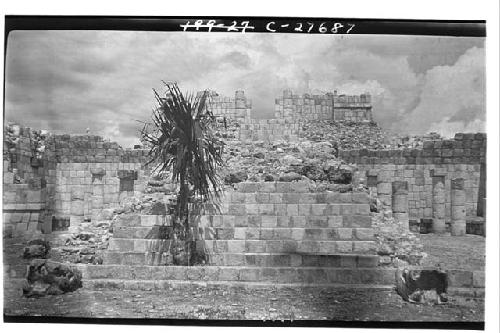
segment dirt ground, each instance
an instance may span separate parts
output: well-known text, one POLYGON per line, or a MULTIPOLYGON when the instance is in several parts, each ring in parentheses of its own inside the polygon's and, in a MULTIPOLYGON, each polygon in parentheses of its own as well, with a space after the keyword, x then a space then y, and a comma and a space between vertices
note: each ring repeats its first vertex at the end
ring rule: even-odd
MULTIPOLYGON (((411 304, 403 301, 394 290, 366 289, 361 290, 297 288, 259 288, 193 287, 189 289, 173 289, 161 291, 138 291, 92 290, 79 289, 78 291, 58 296, 49 296, 37 299, 28 299, 21 296, 20 291, 6 285, 4 289, 4 314, 8 316, 51 316, 97 318, 136 318, 236 320, 287 320, 382 321, 479 322, 484 321, 484 301, 479 299, 469 299, 462 297, 452 297, 448 303, 442 305, 420 304, 411 304)), ((428 254, 425 265, 444 263, 446 268, 479 269, 484 268, 484 237, 469 235, 461 237, 422 235, 422 241, 428 254)))
POLYGON ((442 268, 470 270, 483 270, 485 266, 485 237, 477 235, 453 236, 453 237, 448 234, 441 235, 429 234, 422 234, 420 236, 424 249, 428 256, 423 260, 423 265, 430 266, 436 266, 441 263, 442 268))
POLYGON ((142 318, 258 320, 320 320, 351 321, 460 321, 468 322, 484 321, 484 306, 482 301, 471 299, 457 298, 444 305, 421 305, 404 302, 393 290, 379 290, 299 289, 281 288, 225 290, 218 288, 194 288, 191 292, 179 290, 167 290, 163 292, 111 291, 93 291, 81 290, 59 296, 49 296, 38 299, 27 299, 19 295, 6 295, 5 314, 15 316, 53 316, 103 318, 142 318))

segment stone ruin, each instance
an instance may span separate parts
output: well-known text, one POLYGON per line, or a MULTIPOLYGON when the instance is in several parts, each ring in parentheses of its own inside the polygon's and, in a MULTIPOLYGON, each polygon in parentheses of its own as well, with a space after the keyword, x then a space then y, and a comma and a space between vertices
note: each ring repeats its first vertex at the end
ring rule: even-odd
MULTIPOLYGON (((187 281, 194 283, 293 283, 303 285, 392 285, 397 268, 418 265, 425 255, 419 242, 419 233, 484 234, 486 134, 457 134, 450 141, 433 136, 415 140, 416 144, 408 147, 408 139, 399 140, 396 145, 373 121, 369 95, 351 96, 332 94, 298 96, 287 90, 275 102, 276 119, 252 119, 251 102, 240 90, 233 99, 213 95, 213 111, 218 120, 215 131, 227 143, 224 152, 225 168, 221 171, 226 183, 221 212, 216 212, 210 204, 203 205, 200 219, 192 223, 194 242, 207 255, 194 266, 180 266, 172 250, 170 211, 177 187, 145 166, 147 149, 123 149, 118 144, 93 135, 56 135, 11 124, 4 129, 3 228, 4 243, 10 240, 39 238, 50 243, 42 258, 71 263, 81 271, 84 287, 163 288, 187 281)), ((452 270, 447 272, 451 287, 481 287, 481 278, 452 270)), ((21 278, 26 263, 6 262, 10 278, 21 278)))

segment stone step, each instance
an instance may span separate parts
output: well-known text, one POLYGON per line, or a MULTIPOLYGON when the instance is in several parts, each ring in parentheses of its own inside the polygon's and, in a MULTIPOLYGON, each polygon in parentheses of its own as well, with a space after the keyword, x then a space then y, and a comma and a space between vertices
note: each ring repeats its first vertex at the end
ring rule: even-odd
MULTIPOLYGON (((209 215, 201 216, 198 222, 192 227, 234 228, 238 227, 259 228, 337 228, 341 227, 350 228, 371 228, 371 217, 369 213, 358 214, 354 209, 352 214, 342 215, 260 215, 253 214, 245 215, 209 215)), ((144 215, 131 215, 121 217, 113 224, 113 228, 144 227, 160 226, 165 227, 172 226, 171 218, 168 216, 144 215)))
MULTIPOLYGON (((277 227, 267 228, 263 227, 259 228, 255 227, 217 228, 208 227, 203 228, 192 228, 192 231, 196 238, 208 240, 242 240, 246 239, 263 240, 374 240, 374 232, 372 228, 301 228, 277 227)), ((155 226, 151 227, 113 227, 113 239, 171 239, 173 235, 172 227, 166 226, 155 226)))
MULTIPOLYGON (((278 191, 268 192, 242 192, 240 191, 226 192, 223 198, 223 202, 232 203, 245 203, 249 204, 258 203, 278 203, 276 204, 285 203, 289 204, 308 203, 312 204, 337 203, 344 203, 369 204, 370 200, 368 193, 362 192, 349 192, 345 193, 333 192, 311 192, 307 193, 303 192, 294 192, 284 188, 278 191)), ((269 186, 268 183, 259 183, 258 186, 269 186)))
POLYGON ((146 280, 163 281, 167 280, 198 281, 234 281, 278 283, 335 284, 394 284, 395 274, 393 269, 367 268, 345 268, 323 267, 269 267, 229 266, 137 266, 115 265, 84 265, 80 266, 84 280, 106 279, 117 280, 146 280))
POLYGON ((219 212, 210 204, 205 204, 204 215, 217 215, 217 214, 238 216, 253 215, 290 216, 337 216, 358 214, 361 215, 369 215, 370 212, 369 203, 310 203, 304 202, 301 198, 297 198, 297 202, 274 203, 268 200, 261 203, 247 203, 249 202, 239 203, 223 204, 219 212))
MULTIPOLYGON (((362 254, 375 253, 375 241, 371 240, 284 240, 204 240, 202 241, 197 241, 197 247, 201 249, 203 248, 209 253, 297 253, 320 254, 349 253, 362 254)), ((120 239, 112 238, 109 242, 108 250, 112 251, 131 252, 166 252, 170 247, 171 241, 159 239, 120 239)))
MULTIPOLYGON (((266 288, 295 288, 321 288, 336 289, 361 290, 365 289, 376 290, 392 290, 395 286, 391 284, 351 284, 329 283, 284 283, 260 281, 259 282, 243 281, 203 281, 191 280, 187 281, 177 280, 130 280, 108 279, 95 279, 91 280, 83 280, 83 288, 91 290, 126 290, 149 291, 155 290, 160 291, 176 289, 186 289, 187 292, 192 292, 192 287, 217 288, 218 290, 225 289, 246 289, 252 290, 266 288)), ((20 289, 23 283, 18 282, 20 289)), ((474 290, 468 294, 474 294, 474 290)))
MULTIPOLYGON (((345 280, 337 279, 341 281, 347 281, 352 283, 341 283, 319 282, 324 280, 319 278, 317 283, 283 282, 276 281, 286 281, 287 277, 279 277, 273 274, 286 274, 288 268, 260 268, 259 281, 252 282, 241 280, 241 271, 243 272, 243 278, 246 280, 246 275, 252 273, 247 271, 247 267, 227 267, 230 272, 221 272, 225 267, 209 266, 139 266, 103 265, 91 265, 77 264, 76 266, 83 274, 83 287, 90 289, 98 288, 111 289, 135 289, 139 290, 158 289, 166 289, 177 286, 184 286, 188 287, 193 284, 235 287, 269 286, 270 283, 274 287, 324 286, 354 289, 359 288, 394 288, 395 283, 394 279, 396 268, 337 268, 322 270, 331 276, 335 274, 345 274, 345 280), (202 275, 198 271, 208 267, 208 271, 198 281, 191 278, 202 275), (217 277, 217 271, 225 279, 219 281, 207 279, 217 277), (353 283, 358 281, 370 281, 367 272, 372 275, 371 282, 363 282, 353 283), (361 276, 355 271, 361 271, 365 276, 361 276), (115 270, 123 272, 115 276, 115 270), (179 280, 184 277, 189 277, 191 279, 179 280), (239 268, 242 268, 239 276, 237 274, 239 268), (128 276, 122 271, 131 272, 128 276), (375 279, 381 275, 384 279, 375 279), (191 270, 189 276, 187 270, 191 270), (129 278, 135 276, 135 280, 129 278)), ((484 271, 467 271, 456 269, 448 269, 447 274, 448 286, 447 295, 452 296, 485 298, 484 271)), ((15 264, 17 265, 4 265, 4 287, 15 288, 20 290, 25 280, 26 269, 27 265, 15 264)), ((298 272, 300 267, 293 272, 298 272)))
MULTIPOLYGON (((379 260, 379 255, 332 254, 301 254, 295 253, 291 254, 281 253, 219 253, 208 255, 208 261, 210 265, 227 266, 246 266, 269 267, 377 267, 379 260)), ((167 257, 163 256, 161 252, 153 252, 148 254, 136 252, 119 252, 109 251, 104 258, 104 263, 112 265, 152 265, 150 266, 165 265, 167 262, 167 257)))

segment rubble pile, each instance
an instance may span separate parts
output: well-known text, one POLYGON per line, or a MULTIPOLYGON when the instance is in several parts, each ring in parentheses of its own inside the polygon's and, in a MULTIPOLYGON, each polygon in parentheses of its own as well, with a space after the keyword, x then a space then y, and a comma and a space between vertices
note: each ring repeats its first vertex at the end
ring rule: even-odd
POLYGON ((75 268, 68 265, 45 259, 34 259, 27 268, 27 276, 23 286, 23 295, 26 297, 40 297, 48 295, 59 295, 68 292, 70 292, 82 287, 82 273, 75 268))
POLYGON ((351 183, 356 167, 346 163, 336 157, 334 145, 327 141, 316 142, 308 140, 303 140, 299 142, 278 141, 270 143, 262 141, 243 142, 235 141, 226 141, 223 157, 226 165, 222 172, 226 185, 245 181, 263 182, 270 181, 309 181, 322 188, 333 190, 337 188, 345 188, 352 187, 351 183))
POLYGON ((27 259, 38 258, 47 258, 48 255, 51 248, 50 244, 48 241, 41 239, 37 238, 29 241, 24 249, 23 256, 23 258, 27 259))
POLYGON ((423 250, 423 245, 420 241, 419 235, 408 230, 408 228, 397 223, 392 215, 392 210, 385 206, 378 204, 378 212, 372 212, 372 225, 374 228, 374 233, 377 244, 377 254, 380 255, 380 265, 387 266, 400 267, 410 265, 420 265, 422 261, 427 255, 423 250))
POLYGON ((440 134, 433 132, 425 135, 420 136, 416 135, 412 136, 404 135, 393 135, 390 139, 392 149, 423 149, 424 141, 428 141, 443 140, 443 138, 440 134))
POLYGON ((301 133, 301 137, 314 142, 323 141, 328 141, 337 149, 347 150, 354 149, 387 149, 390 145, 388 138, 388 134, 383 131, 375 122, 352 122, 320 121, 308 121, 302 125, 301 133))

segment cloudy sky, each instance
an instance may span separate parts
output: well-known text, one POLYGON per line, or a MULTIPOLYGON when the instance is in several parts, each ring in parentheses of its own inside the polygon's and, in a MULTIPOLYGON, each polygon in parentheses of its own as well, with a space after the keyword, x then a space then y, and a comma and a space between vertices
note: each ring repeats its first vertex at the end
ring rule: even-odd
POLYGON ((195 91, 209 88, 231 97, 236 89, 243 89, 248 97, 252 98, 255 117, 271 117, 275 98, 285 88, 290 88, 298 93, 336 91, 340 93, 353 94, 368 92, 372 94, 374 119, 384 128, 391 131, 416 134, 436 131, 448 137, 456 132, 485 131, 485 54, 483 38, 335 35, 191 33, 167 32, 61 31, 14 31, 8 37, 5 79, 5 120, 19 122, 25 125, 58 133, 84 133, 90 127, 91 133, 102 135, 128 147, 137 142, 137 136, 140 125, 136 120, 148 120, 154 103, 152 88, 161 89, 161 80, 178 82, 182 90, 195 91))

